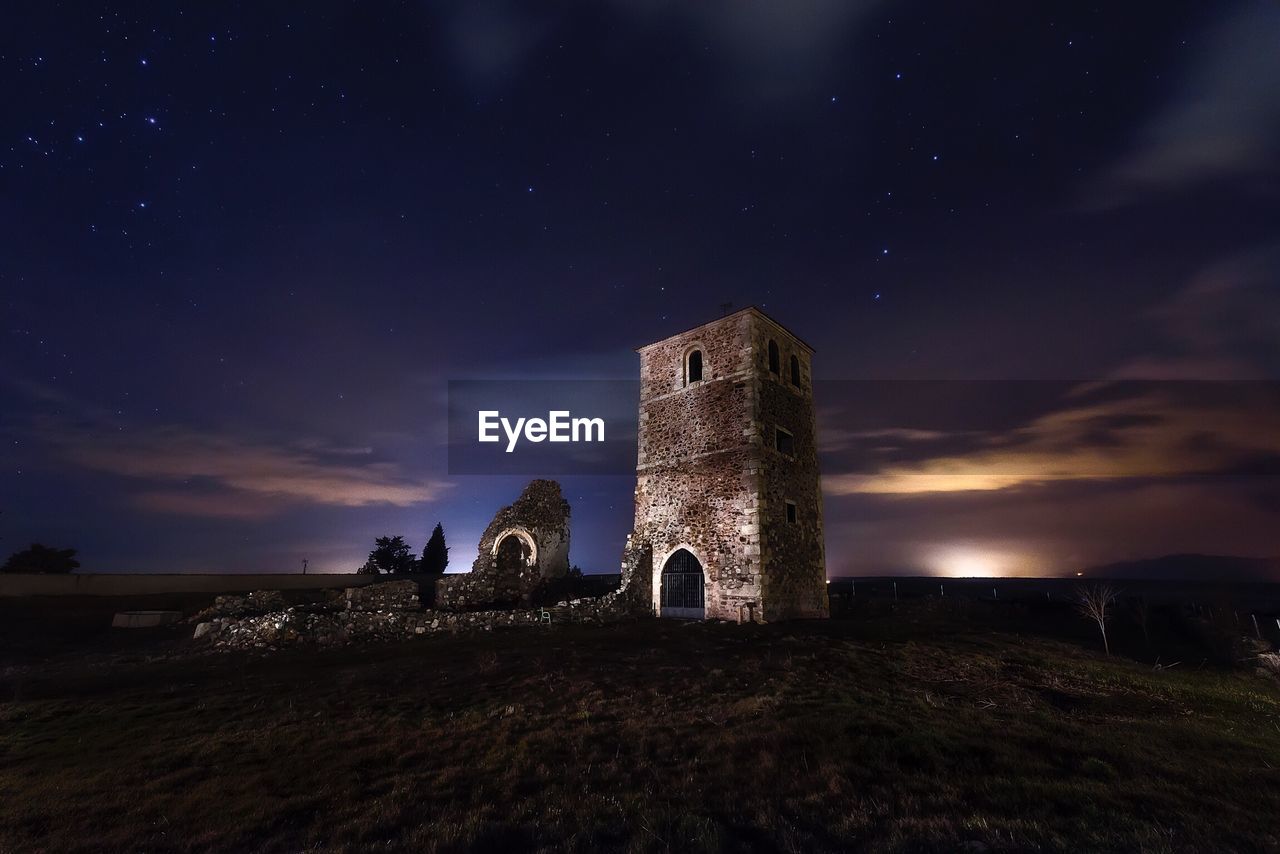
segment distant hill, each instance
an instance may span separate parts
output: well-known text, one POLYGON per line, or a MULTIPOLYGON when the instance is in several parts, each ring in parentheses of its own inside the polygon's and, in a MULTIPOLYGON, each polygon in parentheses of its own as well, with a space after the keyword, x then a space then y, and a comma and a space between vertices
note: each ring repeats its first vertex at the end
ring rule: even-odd
POLYGON ((1280 582, 1280 558, 1252 558, 1233 556, 1190 554, 1179 554, 1139 560, 1112 563, 1086 569, 1083 574, 1088 577, 1141 580, 1260 582, 1280 582))

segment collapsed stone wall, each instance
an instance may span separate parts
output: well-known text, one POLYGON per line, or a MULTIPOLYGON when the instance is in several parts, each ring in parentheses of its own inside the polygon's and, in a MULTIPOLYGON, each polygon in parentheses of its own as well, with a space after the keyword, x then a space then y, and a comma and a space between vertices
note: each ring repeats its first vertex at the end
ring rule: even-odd
POLYGON ((417 582, 406 580, 400 580, 344 590, 344 599, 347 611, 385 611, 390 612, 420 610, 419 588, 417 582))
POLYGON ((469 573, 445 576, 436 583, 436 608, 448 610, 463 610, 491 606, 515 606, 529 603, 534 593, 545 579, 564 577, 569 567, 570 504, 563 498, 558 482, 550 480, 534 480, 529 483, 516 501, 498 511, 484 531, 478 544, 477 557, 469 573))
POLYGON ((653 554, 650 544, 632 532, 628 534, 621 564, 621 576, 619 588, 613 594, 616 605, 622 610, 639 614, 651 614, 653 610, 653 598, 651 582, 653 571, 653 554))
POLYGON ((198 619, 221 617, 237 617, 261 614, 285 609, 285 602, 282 591, 276 590, 259 590, 243 595, 220 595, 215 598, 214 604, 197 615, 198 619))
POLYGON ((637 610, 625 587, 601 597, 569 600, 548 608, 459 612, 419 609, 415 582, 401 581, 350 589, 341 604, 334 602, 291 607, 265 614, 240 617, 218 616, 197 626, 193 638, 206 641, 216 650, 269 651, 291 646, 335 647, 358 643, 394 641, 445 633, 453 634, 507 628, 525 628, 566 623, 607 623, 637 615, 637 610))

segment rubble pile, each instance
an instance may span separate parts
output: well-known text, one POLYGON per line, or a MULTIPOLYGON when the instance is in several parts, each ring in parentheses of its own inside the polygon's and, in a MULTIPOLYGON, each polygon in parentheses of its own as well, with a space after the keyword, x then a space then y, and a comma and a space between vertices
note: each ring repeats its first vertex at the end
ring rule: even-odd
POLYGON ((193 638, 207 640, 216 649, 269 651, 292 645, 331 647, 355 643, 395 641, 423 635, 470 632, 564 623, 603 623, 619 619, 630 613, 617 591, 598 598, 573 599, 548 608, 459 612, 419 609, 416 582, 400 581, 347 589, 343 602, 296 606, 264 614, 241 616, 218 615, 197 625, 193 638))
POLYGON ((202 621, 219 617, 239 617, 264 614, 285 609, 286 605, 282 592, 278 590, 261 590, 251 592, 246 595, 220 595, 215 598, 213 605, 196 615, 195 620, 202 621))

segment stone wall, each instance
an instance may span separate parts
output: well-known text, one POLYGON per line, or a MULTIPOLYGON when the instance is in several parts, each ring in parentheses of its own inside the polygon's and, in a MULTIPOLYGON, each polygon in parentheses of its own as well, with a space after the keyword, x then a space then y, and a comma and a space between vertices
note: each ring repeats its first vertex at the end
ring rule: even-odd
POLYGON ((257 590, 244 595, 223 595, 215 597, 214 604, 200 613, 197 617, 203 619, 215 617, 237 617, 261 614, 284 609, 285 605, 283 594, 280 590, 257 590))
POLYGON ((289 646, 335 647, 358 643, 397 641, 445 633, 477 632, 505 628, 530 628, 567 623, 600 623, 616 621, 646 613, 623 588, 601 597, 569 600, 548 608, 457 612, 418 609, 416 588, 410 591, 411 582, 390 582, 346 593, 361 593, 336 602, 291 607, 265 614, 241 617, 217 616, 196 626, 194 637, 220 650, 270 651, 289 646))
POLYGON ((378 577, 369 575, 310 573, 248 574, 231 572, 214 574, 130 573, 88 573, 77 572, 68 574, 44 574, 10 573, 0 574, 0 597, 57 596, 96 596, 113 597, 161 595, 179 593, 200 593, 217 594, 240 593, 265 589, 293 591, 314 591, 343 588, 376 582, 378 577))
POLYGON ((570 506, 562 496, 559 484, 550 480, 535 480, 529 483, 514 503, 499 510, 481 536, 476 559, 469 573, 445 576, 436 583, 436 608, 448 610, 464 610, 497 605, 511 607, 528 603, 544 579, 562 577, 569 569, 568 555, 570 523, 570 506))
POLYGON ((763 324, 756 329, 757 346, 766 358, 759 375, 760 485, 760 523, 764 618, 770 620, 828 615, 823 522, 815 417, 806 357, 801 359, 802 385, 792 385, 788 367, 789 355, 805 351, 763 324), (767 341, 772 337, 780 343, 782 373, 775 375, 767 370, 767 341), (792 435, 793 453, 789 456, 777 450, 774 436, 779 427, 792 435), (795 522, 788 521, 788 502, 795 504, 795 522))
POLYGON ((347 609, 351 611, 415 611, 421 609, 418 582, 401 580, 372 585, 359 588, 349 588, 344 591, 344 599, 347 609))
POLYGON ((630 540, 632 546, 646 547, 650 552, 649 599, 656 607, 660 602, 662 566, 671 554, 682 547, 696 556, 704 571, 706 617, 737 620, 744 607, 760 601, 758 510, 748 429, 755 406, 749 316, 740 314, 642 348, 635 527, 630 540), (695 347, 703 353, 703 380, 685 384, 685 359, 695 347))

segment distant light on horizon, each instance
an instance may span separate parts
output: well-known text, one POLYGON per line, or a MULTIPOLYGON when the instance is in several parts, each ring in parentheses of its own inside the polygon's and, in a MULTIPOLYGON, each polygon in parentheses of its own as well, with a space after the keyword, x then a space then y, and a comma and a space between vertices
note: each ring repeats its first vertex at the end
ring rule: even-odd
POLYGON ((925 555, 924 564, 932 574, 951 578, 1012 576, 1027 573, 1027 562, 1024 556, 969 545, 941 546, 931 550, 925 555))

